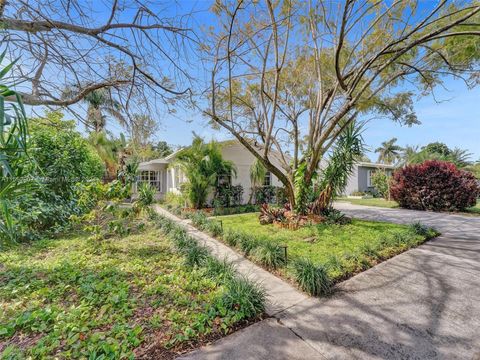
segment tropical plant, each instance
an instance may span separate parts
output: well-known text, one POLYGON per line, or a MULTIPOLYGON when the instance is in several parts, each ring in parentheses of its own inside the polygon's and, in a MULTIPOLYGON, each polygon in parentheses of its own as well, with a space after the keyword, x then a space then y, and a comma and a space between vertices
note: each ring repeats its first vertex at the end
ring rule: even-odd
POLYGON ((177 162, 181 167, 187 178, 187 184, 186 188, 187 194, 192 206, 197 209, 202 208, 206 202, 209 193, 212 188, 216 188, 219 183, 219 179, 223 177, 229 177, 237 172, 233 162, 229 161, 223 159, 220 145, 214 141, 206 144, 200 137, 195 136, 191 146, 180 151, 177 156, 177 162))
POLYGON ((439 142, 432 142, 418 150, 418 147, 407 147, 404 151, 402 164, 406 165, 407 164, 419 164, 425 161, 430 160, 446 161, 454 163, 458 168, 464 168, 473 164, 470 160, 472 154, 468 152, 468 150, 458 148, 450 149, 446 144, 439 142))
POLYGON ((267 171, 263 164, 257 159, 255 157, 255 159, 253 163, 250 167, 249 172, 250 181, 252 186, 251 191, 248 202, 251 203, 257 187, 263 185, 263 182, 267 173, 267 171))
POLYGON ((397 170, 393 175, 390 190, 392 198, 399 203, 401 207, 420 210, 449 211, 454 211, 463 210, 476 204, 477 199, 480 195, 480 189, 477 179, 469 172, 457 169, 453 163, 445 162, 434 160, 428 160, 421 164, 413 164, 397 170))
POLYGON ((371 180, 372 184, 379 195, 386 199, 390 199, 389 184, 390 177, 384 169, 380 169, 376 171, 371 175, 371 180))
POLYGON ((364 141, 362 135, 364 125, 353 122, 348 124, 340 136, 338 137, 336 145, 329 159, 328 164, 321 174, 321 177, 318 185, 319 193, 311 209, 315 213, 320 214, 326 209, 331 207, 332 202, 335 197, 343 193, 347 184, 349 176, 352 174, 355 165, 364 152, 364 141))
MULTIPOLYGON (((22 178, 25 173, 25 166, 29 160, 27 153, 28 125, 25 111, 21 97, 5 83, 5 79, 10 71, 15 62, 13 62, 3 67, 0 73, 0 215, 0 246, 3 240, 12 241, 16 239, 18 235, 16 228, 17 221, 11 213, 12 202, 32 187, 33 181, 22 178), (16 101, 8 101, 7 98, 14 98, 16 101)), ((5 60, 6 50, 0 56, 0 65, 5 60)))
POLYGON ((285 220, 285 214, 286 210, 283 208, 277 208, 271 207, 267 204, 265 203, 261 205, 260 209, 259 220, 260 224, 264 225, 266 224, 270 224, 274 222, 281 222, 285 220))
POLYGON ((401 154, 404 148, 396 144, 398 138, 393 138, 389 140, 382 142, 380 147, 376 148, 374 153, 379 153, 378 162, 386 164, 392 164, 401 158, 401 154))
POLYGON ((115 118, 122 127, 128 127, 128 123, 122 112, 122 105, 118 101, 113 99, 108 89, 103 88, 95 90, 87 94, 82 100, 88 105, 87 111, 86 126, 91 129, 96 133, 104 132, 106 128, 107 114, 112 117, 115 118))

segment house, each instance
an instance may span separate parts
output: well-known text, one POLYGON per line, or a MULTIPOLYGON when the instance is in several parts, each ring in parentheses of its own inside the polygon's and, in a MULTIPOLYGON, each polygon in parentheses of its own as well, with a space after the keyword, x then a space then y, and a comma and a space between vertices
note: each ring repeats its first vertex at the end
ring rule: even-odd
POLYGON ((377 171, 386 171, 387 175, 391 176, 396 166, 392 165, 366 162, 360 162, 356 164, 351 176, 349 177, 346 188, 345 187, 344 195, 350 195, 355 192, 376 192, 371 180, 373 173, 377 171))
MULTIPOLYGON (((162 159, 156 159, 146 162, 139 163, 139 171, 138 182, 148 182, 157 189, 157 199, 164 199, 167 192, 179 193, 181 184, 185 182, 186 178, 179 167, 175 166, 175 162, 178 151, 162 159)), ((243 203, 248 202, 252 186, 250 178, 250 169, 256 158, 239 142, 235 140, 230 140, 219 143, 222 149, 222 157, 233 162, 237 170, 237 174, 230 179, 232 185, 242 185, 244 190, 243 195, 243 203)), ((264 185, 283 186, 281 182, 271 173, 267 172, 263 183, 264 185)))
MULTIPOLYGON (((176 156, 178 155, 178 151, 166 157, 140 163, 139 170, 138 182, 147 182, 157 189, 157 199, 164 199, 167 192, 180 193, 181 185, 187 180, 179 167, 175 165, 176 156)), ((243 203, 248 202, 252 186, 250 178, 250 169, 256 158, 237 140, 230 140, 219 143, 222 149, 222 155, 224 159, 232 161, 235 165, 238 173, 230 179, 231 185, 242 185, 244 190, 243 195, 243 203)), ((349 194, 355 191, 364 191, 373 190, 370 179, 373 172, 379 169, 386 169, 390 174, 393 170, 393 166, 380 164, 366 163, 360 163, 355 166, 355 170, 353 174, 349 179, 345 194, 349 194)), ((283 186, 279 179, 268 171, 262 184, 281 187, 283 186)), ((272 153, 272 160, 276 166, 281 167, 279 161, 275 159, 276 154, 272 153)))

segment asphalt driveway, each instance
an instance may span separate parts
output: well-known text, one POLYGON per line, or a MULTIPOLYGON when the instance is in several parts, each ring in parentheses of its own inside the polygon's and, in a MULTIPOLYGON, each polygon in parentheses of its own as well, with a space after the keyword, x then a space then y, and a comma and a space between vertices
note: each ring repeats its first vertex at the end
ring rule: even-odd
POLYGON ((419 221, 442 231, 442 236, 384 262, 342 283, 335 295, 330 298, 318 299, 306 297, 277 313, 268 319, 185 356, 186 359, 396 359, 480 359, 480 218, 454 215, 368 207, 341 203, 335 206, 349 215, 359 218, 405 223, 419 221))

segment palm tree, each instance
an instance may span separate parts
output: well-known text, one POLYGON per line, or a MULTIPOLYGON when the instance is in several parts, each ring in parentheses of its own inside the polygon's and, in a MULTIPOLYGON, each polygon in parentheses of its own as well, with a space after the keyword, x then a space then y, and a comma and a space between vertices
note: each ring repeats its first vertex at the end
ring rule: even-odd
POLYGON ((105 130, 106 124, 107 114, 115 118, 122 127, 128 128, 128 123, 121 111, 122 108, 120 103, 112 98, 107 89, 99 89, 92 92, 85 96, 83 100, 88 106, 87 113, 87 127, 93 128, 94 132, 99 133, 105 130))
POLYGON ((378 162, 388 164, 392 164, 396 161, 400 159, 400 155, 402 150, 402 147, 396 144, 397 138, 393 138, 380 144, 382 145, 376 149, 375 148, 375 153, 379 153, 378 162))
POLYGON ((187 178, 187 193, 192 206, 197 209, 202 207, 205 203, 210 189, 218 187, 218 180, 220 176, 229 176, 236 173, 236 169, 234 163, 223 159, 220 146, 217 142, 205 143, 202 138, 195 136, 191 146, 179 152, 177 159, 178 164, 181 166, 187 178))
POLYGON ((406 165, 409 164, 417 162, 415 160, 418 156, 419 150, 419 146, 417 145, 408 145, 403 148, 401 156, 401 161, 402 165, 406 165))
POLYGON ((468 152, 468 150, 461 149, 456 147, 452 150, 451 150, 449 154, 446 158, 447 161, 450 161, 454 163, 457 167, 462 168, 472 164, 470 160, 472 155, 473 154, 468 152))
POLYGON ((250 170, 250 179, 252 186, 251 192, 250 194, 249 201, 247 202, 251 203, 254 193, 256 187, 262 184, 264 180, 267 173, 266 169, 261 162, 257 159, 255 159, 254 163, 251 165, 250 170))

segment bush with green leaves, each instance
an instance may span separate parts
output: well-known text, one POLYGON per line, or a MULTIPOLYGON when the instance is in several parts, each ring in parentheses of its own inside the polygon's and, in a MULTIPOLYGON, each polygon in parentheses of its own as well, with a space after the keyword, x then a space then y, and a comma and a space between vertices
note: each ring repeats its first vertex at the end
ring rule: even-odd
POLYGON ((259 245, 254 249, 253 254, 253 258, 258 262, 264 266, 270 269, 276 269, 282 267, 286 265, 285 251, 278 243, 271 241, 264 241, 259 243, 259 245))
POLYGON ((326 295, 330 293, 332 284, 331 280, 328 275, 327 269, 324 265, 314 264, 310 259, 296 259, 293 263, 293 273, 296 281, 302 290, 314 296, 326 295))
POLYGON ((145 211, 155 202, 155 198, 156 190, 153 186, 148 183, 141 183, 138 188, 138 197, 133 204, 133 208, 138 212, 145 211))
POLYGON ((29 155, 31 161, 24 169, 24 175, 34 179, 36 184, 31 190, 22 192, 12 203, 13 212, 18 226, 18 232, 22 238, 31 239, 50 234, 54 234, 64 230, 69 224, 71 215, 80 215, 94 207, 93 198, 87 203, 80 192, 94 190, 95 184, 87 190, 87 185, 99 180, 102 176, 104 170, 102 161, 86 140, 76 131, 74 122, 63 120, 62 115, 58 113, 47 113, 45 118, 29 120, 30 131, 28 139, 29 155))
POLYGON ((386 199, 389 199, 389 186, 390 176, 385 172, 387 171, 379 170, 377 171, 376 171, 372 174, 371 179, 372 184, 377 192, 380 196, 386 199))
POLYGON ((229 215, 246 213, 255 212, 259 211, 259 205, 247 204, 246 205, 242 205, 231 207, 214 207, 213 214, 215 216, 229 215))

